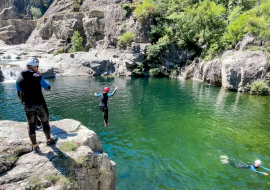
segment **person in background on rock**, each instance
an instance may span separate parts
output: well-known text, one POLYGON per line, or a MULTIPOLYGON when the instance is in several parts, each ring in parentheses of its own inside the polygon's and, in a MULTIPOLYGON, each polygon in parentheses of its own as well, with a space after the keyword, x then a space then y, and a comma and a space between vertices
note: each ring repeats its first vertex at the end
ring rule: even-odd
POLYGON ((261 162, 260 160, 256 160, 253 164, 237 163, 233 160, 231 159, 229 160, 228 156, 220 156, 221 160, 222 163, 226 163, 226 164, 228 163, 233 166, 233 167, 238 168, 250 169, 255 172, 258 173, 265 175, 268 175, 268 173, 262 172, 257 171, 256 168, 262 168, 268 171, 270 171, 270 169, 266 168, 261 166, 261 162))
POLYGON ((41 153, 36 141, 36 132, 35 134, 37 119, 37 115, 41 119, 43 130, 47 140, 47 145, 55 144, 58 140, 57 136, 51 137, 51 132, 49 122, 49 114, 44 97, 43 96, 41 87, 49 91, 51 88, 50 84, 46 82, 44 78, 38 73, 39 62, 37 58, 30 58, 26 63, 27 69, 24 69, 20 74, 17 79, 16 84, 18 95, 24 108, 29 127, 29 136, 31 141, 33 145, 33 149, 35 153, 41 153))
POLYGON ((107 104, 108 98, 114 95, 118 88, 117 89, 117 85, 116 87, 112 94, 109 93, 110 90, 109 87, 105 87, 103 92, 98 94, 96 92, 95 95, 97 97, 101 97, 100 104, 100 109, 103 113, 104 118, 104 122, 105 126, 109 126, 108 119, 108 109, 107 104))

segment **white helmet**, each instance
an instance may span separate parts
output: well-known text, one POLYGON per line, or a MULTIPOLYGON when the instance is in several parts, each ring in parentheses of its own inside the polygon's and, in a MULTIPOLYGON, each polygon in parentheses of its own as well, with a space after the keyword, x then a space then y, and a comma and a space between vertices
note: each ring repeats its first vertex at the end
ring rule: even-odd
POLYGON ((29 58, 26 62, 26 66, 39 66, 39 60, 37 58, 33 57, 31 58, 29 58))
POLYGON ((260 165, 261 165, 261 161, 259 160, 257 160, 253 163, 260 165))

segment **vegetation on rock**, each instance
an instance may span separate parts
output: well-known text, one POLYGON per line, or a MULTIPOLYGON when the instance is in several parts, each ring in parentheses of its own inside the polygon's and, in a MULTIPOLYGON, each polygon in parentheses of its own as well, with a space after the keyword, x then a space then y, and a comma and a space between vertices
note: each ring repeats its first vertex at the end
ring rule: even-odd
POLYGON ((136 34, 133 32, 127 32, 123 34, 120 39, 119 42, 121 46, 130 46, 133 41, 135 40, 136 34))
POLYGON ((79 32, 80 31, 75 31, 71 39, 72 46, 71 47, 69 50, 69 53, 72 53, 82 51, 84 50, 83 45, 83 36, 82 38, 79 32))
POLYGON ((30 9, 31 14, 33 15, 33 19, 37 19, 41 18, 42 14, 41 10, 38 8, 36 8, 32 6, 30 9))
POLYGON ((75 142, 65 142, 61 144, 59 148, 60 150, 65 152, 74 151, 78 148, 78 144, 75 142))
POLYGON ((194 50, 194 57, 210 58, 211 59, 220 54, 225 50, 234 48, 235 44, 242 38, 244 34, 249 33, 258 38, 266 41, 265 46, 270 46, 270 34, 269 30, 270 20, 270 0, 207 0, 203 1, 195 0, 160 0, 143 0, 141 4, 137 6, 133 13, 135 17, 142 20, 148 18, 153 19, 155 24, 153 25, 149 36, 152 46, 148 47, 147 55, 149 60, 157 61, 157 57, 160 57, 169 50, 169 46, 173 44, 180 48, 194 50))
POLYGON ((160 67, 158 68, 153 68, 149 70, 149 72, 151 76, 162 77, 168 77, 169 75, 169 73, 164 69, 166 68, 160 67))
POLYGON ((139 62, 137 62, 136 65, 136 69, 133 70, 133 72, 134 76, 139 77, 145 76, 144 75, 144 69, 145 71, 143 63, 139 62))
POLYGON ((269 85, 263 80, 260 80, 256 81, 250 85, 251 84, 247 84, 245 87, 245 90, 252 93, 256 94, 265 95, 269 94, 270 90, 269 85))

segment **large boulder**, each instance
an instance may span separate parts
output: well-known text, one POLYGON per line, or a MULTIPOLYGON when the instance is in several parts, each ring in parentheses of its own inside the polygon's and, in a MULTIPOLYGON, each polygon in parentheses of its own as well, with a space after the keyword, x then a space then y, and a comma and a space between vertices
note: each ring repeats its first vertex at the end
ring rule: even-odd
POLYGON ((88 129, 79 122, 74 120, 67 119, 59 121, 51 122, 51 134, 58 135, 59 139, 56 145, 50 146, 45 145, 46 140, 43 132, 39 131, 36 132, 38 143, 42 153, 38 154, 33 153, 28 134, 28 128, 27 123, 16 122, 12 121, 0 121, 0 189, 10 190, 19 189, 23 190, 30 189, 58 189, 64 190, 68 189, 81 190, 113 190, 116 186, 116 164, 108 158, 107 154, 103 152, 102 146, 96 134, 92 131, 88 129))
POLYGON ((265 53, 262 51, 228 51, 223 54, 222 59, 222 86, 228 89, 232 90, 243 91, 245 86, 249 83, 251 83, 250 84, 259 79, 263 79, 266 76, 268 68, 268 65, 265 53))
POLYGON ((212 61, 207 62, 205 66, 204 65, 203 74, 203 81, 209 83, 209 84, 217 86, 221 86, 222 82, 221 67, 221 59, 215 59, 212 61))

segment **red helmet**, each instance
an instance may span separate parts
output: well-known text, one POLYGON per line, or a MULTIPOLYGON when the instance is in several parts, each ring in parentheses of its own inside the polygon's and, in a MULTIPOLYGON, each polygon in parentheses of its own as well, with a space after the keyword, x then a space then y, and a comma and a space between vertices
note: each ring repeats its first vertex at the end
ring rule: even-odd
POLYGON ((109 87, 105 87, 104 90, 105 92, 109 92, 110 91, 109 87))

